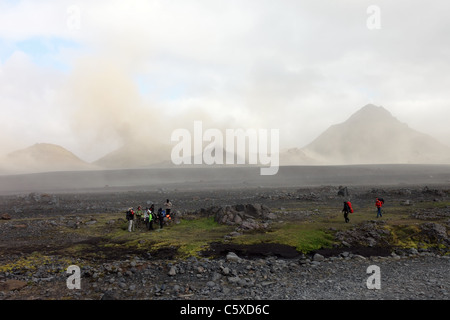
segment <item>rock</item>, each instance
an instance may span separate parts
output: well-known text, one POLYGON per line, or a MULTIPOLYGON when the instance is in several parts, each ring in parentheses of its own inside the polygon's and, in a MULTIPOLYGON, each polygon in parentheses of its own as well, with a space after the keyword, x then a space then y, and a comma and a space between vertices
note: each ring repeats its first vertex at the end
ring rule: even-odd
POLYGON ((222 277, 219 273, 215 272, 213 272, 212 277, 212 281, 216 281, 220 280, 221 276, 222 277))
POLYGON ((342 245, 349 248, 350 247, 352 246, 347 242, 344 240, 340 242, 342 243, 342 245))
POLYGON ((0 218, 3 220, 10 220, 11 218, 11 216, 7 213, 5 213, 1 215, 0 218))
POLYGON ((339 189, 337 195, 340 196, 347 197, 349 194, 348 189, 347 187, 339 186, 339 189))
POLYGON ((237 224, 241 224, 243 220, 242 219, 240 215, 238 214, 236 214, 233 220, 234 223, 237 224))
POLYGON ((102 295, 101 300, 118 300, 121 298, 115 293, 111 292, 107 291, 109 292, 106 292, 102 295))
POLYGON ((240 258, 233 252, 229 252, 226 257, 227 262, 228 261, 232 261, 235 262, 239 261, 240 258))
POLYGON ((415 248, 409 248, 405 250, 405 254, 406 253, 410 255, 418 255, 419 253, 417 249, 415 248))
POLYGON ((236 237, 242 235, 242 233, 235 231, 232 232, 228 235, 231 237, 236 237))
POLYGON ((177 274, 176 269, 174 266, 172 266, 169 271, 168 274, 170 276, 175 276, 177 274))
POLYGON ((12 279, 7 281, 3 283, 0 283, 0 291, 8 291, 19 290, 27 286, 27 282, 19 280, 12 279))
POLYGON ((325 259, 324 256, 323 256, 320 254, 316 253, 315 255, 314 253, 313 260, 313 261, 317 261, 319 262, 324 260, 325 259))
POLYGON ((200 266, 198 266, 197 269, 197 273, 204 273, 206 271, 204 267, 200 266))
POLYGON ((181 289, 181 286, 177 285, 174 285, 173 287, 173 291, 178 293, 181 289))
POLYGON ((236 284, 234 283, 239 283, 239 281, 242 280, 238 277, 240 276, 235 276, 233 277, 228 277, 228 281, 231 283, 236 284))
POLYGON ((372 247, 376 245, 376 240, 374 238, 370 237, 369 237, 366 239, 368 243, 369 248, 370 247, 372 247))
POLYGON ((93 219, 90 220, 86 222, 85 221, 85 225, 91 225, 97 223, 97 220, 93 219))
POLYGON ((257 204, 248 204, 244 205, 242 204, 232 205, 234 206, 228 205, 220 207, 211 207, 208 209, 201 209, 196 213, 209 216, 213 215, 215 221, 221 224, 232 225, 236 225, 245 230, 253 230, 267 227, 267 224, 263 224, 256 220, 264 219, 273 220, 277 218, 276 214, 271 213, 269 208, 267 206, 256 203, 257 204))
POLYGON ((420 227, 421 229, 421 233, 427 236, 430 240, 439 242, 448 241, 448 239, 446 227, 440 224, 436 223, 425 223, 420 227))
POLYGON ((230 269, 227 267, 223 267, 222 270, 223 275, 229 275, 230 273, 230 269))

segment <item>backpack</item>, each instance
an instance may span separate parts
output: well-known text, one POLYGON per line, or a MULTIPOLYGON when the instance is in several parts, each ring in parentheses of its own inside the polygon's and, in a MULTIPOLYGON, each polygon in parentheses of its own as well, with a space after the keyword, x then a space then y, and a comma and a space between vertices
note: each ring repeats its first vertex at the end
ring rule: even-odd
POLYGON ((352 213, 354 212, 350 201, 347 201, 348 209, 349 207, 349 212, 352 213))
POLYGON ((133 218, 133 214, 131 210, 127 210, 126 213, 126 219, 128 220, 132 220, 133 218))
POLYGON ((378 198, 378 199, 384 206, 384 199, 382 198, 378 198))

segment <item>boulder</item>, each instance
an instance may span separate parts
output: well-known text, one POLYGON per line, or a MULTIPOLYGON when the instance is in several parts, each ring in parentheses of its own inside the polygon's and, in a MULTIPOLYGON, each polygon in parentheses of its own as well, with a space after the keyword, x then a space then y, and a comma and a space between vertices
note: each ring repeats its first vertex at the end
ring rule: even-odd
POLYGON ((339 189, 337 195, 340 196, 345 197, 349 196, 348 188, 347 187, 339 186, 339 189))
POLYGON ((315 255, 314 253, 313 260, 313 261, 317 261, 319 262, 324 260, 325 259, 324 256, 323 256, 320 254, 316 253, 315 255))
POLYGON ((235 262, 239 260, 240 258, 233 252, 229 252, 226 257, 227 262, 228 261, 232 261, 235 262))
POLYGON ((174 266, 172 266, 169 271, 168 274, 170 276, 175 276, 177 274, 176 269, 174 266))
POLYGON ((10 220, 11 218, 11 216, 7 213, 3 213, 0 217, 2 220, 10 220))

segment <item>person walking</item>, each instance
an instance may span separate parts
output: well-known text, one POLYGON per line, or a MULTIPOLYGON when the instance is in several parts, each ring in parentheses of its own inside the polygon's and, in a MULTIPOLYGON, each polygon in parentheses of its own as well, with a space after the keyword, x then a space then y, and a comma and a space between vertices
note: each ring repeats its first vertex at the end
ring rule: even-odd
POLYGON ((379 198, 376 198, 375 206, 377 207, 377 218, 380 217, 382 217, 382 213, 381 210, 383 203, 379 198))
POLYGON ((344 218, 346 223, 350 222, 349 221, 348 215, 350 212, 350 207, 347 201, 344 201, 344 206, 342 211, 344 214, 344 218))

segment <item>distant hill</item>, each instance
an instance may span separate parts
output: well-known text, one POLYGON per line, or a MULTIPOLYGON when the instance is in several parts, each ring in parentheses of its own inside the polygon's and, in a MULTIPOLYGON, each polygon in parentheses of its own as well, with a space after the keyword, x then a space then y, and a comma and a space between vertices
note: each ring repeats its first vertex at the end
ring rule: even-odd
POLYGON ((144 168, 162 164, 167 164, 170 159, 170 149, 166 146, 160 146, 158 147, 147 145, 143 143, 129 143, 124 146, 107 154, 93 163, 95 165, 103 168, 110 169, 144 168))
MULTIPOLYGON (((430 136, 409 128, 407 124, 401 122, 394 117, 385 108, 369 104, 365 106, 351 116, 345 122, 331 126, 304 148, 292 148, 280 152, 279 157, 280 165, 340 165, 363 164, 450 164, 450 147, 444 145, 430 136)), ((106 169, 126 169, 160 167, 174 167, 171 158, 172 146, 153 141, 147 145, 140 143, 130 143, 106 155, 93 163, 86 163, 71 152, 60 146, 46 143, 39 143, 24 149, 13 152, 0 159, 0 174, 32 173, 37 172, 91 170, 106 169)))
POLYGON ((314 159, 321 164, 440 164, 450 164, 450 148, 442 144, 432 137, 409 128, 407 124, 401 122, 394 117, 385 108, 369 104, 355 113, 343 123, 334 125, 329 128, 307 146, 301 149, 305 156, 314 159))
MULTIPOLYGON (((331 126, 308 145, 302 148, 292 148, 281 151, 279 155, 280 165, 340 165, 363 164, 450 164, 450 148, 442 144, 432 137, 409 128, 407 124, 401 122, 394 117, 385 108, 369 104, 365 106, 351 116, 345 122, 331 126)), ((123 147, 108 154, 98 160, 93 164, 108 169, 166 167, 174 167, 170 157, 172 145, 151 146, 146 146, 141 143, 128 143, 123 147)))
POLYGON ((27 173, 38 172, 61 171, 92 170, 97 168, 97 167, 82 160, 71 152, 60 146, 54 144, 38 143, 30 147, 12 152, 0 159, 0 173, 27 173))
MULTIPOLYGON (((172 162, 171 157, 172 146, 168 145, 162 145, 156 148, 137 143, 128 144, 116 150, 111 152, 93 163, 96 165, 104 168, 111 169, 147 168, 152 167, 171 167, 180 166, 194 166, 194 156, 184 158, 184 162, 190 161, 191 164, 184 164, 176 165, 172 162)), ((226 150, 222 149, 223 157, 223 163, 225 163, 227 154, 226 150)), ((202 166, 210 166, 202 162, 202 166)), ((198 168, 199 165, 195 164, 198 168)))

